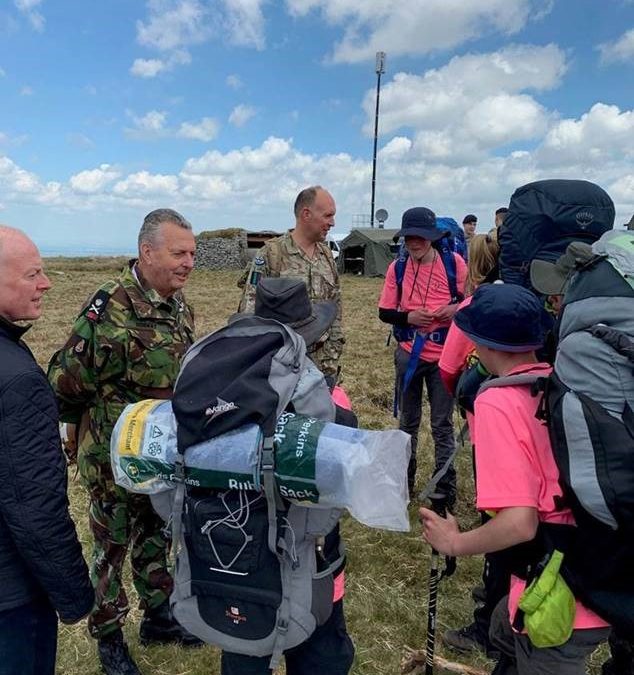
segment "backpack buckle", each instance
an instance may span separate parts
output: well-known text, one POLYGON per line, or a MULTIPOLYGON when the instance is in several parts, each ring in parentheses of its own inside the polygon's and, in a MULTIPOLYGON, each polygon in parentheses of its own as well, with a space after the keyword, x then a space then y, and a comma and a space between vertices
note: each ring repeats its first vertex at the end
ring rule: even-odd
POLYGON ((275 465, 274 458, 274 454, 273 449, 263 448, 261 455, 261 467, 262 471, 273 471, 275 465))

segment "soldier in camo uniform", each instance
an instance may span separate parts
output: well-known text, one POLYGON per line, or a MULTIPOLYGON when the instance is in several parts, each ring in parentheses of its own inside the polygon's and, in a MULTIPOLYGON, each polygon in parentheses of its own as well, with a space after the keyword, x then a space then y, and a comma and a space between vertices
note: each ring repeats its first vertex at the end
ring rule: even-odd
POLYGON ((339 375, 339 362, 345 341, 341 321, 341 295, 336 265, 329 247, 325 242, 328 232, 334 225, 335 203, 331 195, 319 185, 301 190, 294 204, 295 228, 282 236, 268 241, 248 267, 239 283, 243 288, 243 294, 238 311, 254 311, 256 286, 262 277, 296 277, 304 281, 308 290, 311 300, 334 300, 338 307, 337 316, 324 340, 317 343, 308 350, 309 355, 324 374, 330 385, 335 385, 339 375))
POLYGON ((89 521, 94 539, 91 575, 96 591, 96 602, 88 622, 91 635, 98 639, 100 660, 107 675, 135 675, 139 672, 127 649, 121 630, 129 607, 121 576, 127 549, 130 544, 133 581, 145 612, 140 631, 141 642, 179 642, 192 645, 199 642, 176 623, 169 612, 168 599, 174 583, 166 567, 166 541, 161 532, 163 523, 153 511, 148 496, 131 494, 114 484, 110 463, 110 437, 115 423, 126 404, 148 398, 170 398, 181 358, 193 341, 193 313, 180 293, 193 267, 195 243, 190 224, 178 213, 169 209, 159 209, 147 215, 139 234, 139 259, 131 261, 118 278, 104 284, 82 310, 64 347, 54 355, 49 367, 49 378, 58 398, 61 420, 72 423, 70 436, 77 440, 79 472, 90 497, 89 521))

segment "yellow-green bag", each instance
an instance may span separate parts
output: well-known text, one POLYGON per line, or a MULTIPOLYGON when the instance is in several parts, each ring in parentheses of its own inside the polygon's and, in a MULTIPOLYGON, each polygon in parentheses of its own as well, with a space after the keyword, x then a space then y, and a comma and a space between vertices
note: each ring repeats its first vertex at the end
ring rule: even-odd
POLYGON ((542 648, 560 646, 569 640, 573 630, 576 607, 575 597, 565 581, 558 572, 564 556, 560 551, 555 550, 543 571, 525 590, 519 601, 519 607, 524 613, 524 624, 531 642, 535 647, 542 648))

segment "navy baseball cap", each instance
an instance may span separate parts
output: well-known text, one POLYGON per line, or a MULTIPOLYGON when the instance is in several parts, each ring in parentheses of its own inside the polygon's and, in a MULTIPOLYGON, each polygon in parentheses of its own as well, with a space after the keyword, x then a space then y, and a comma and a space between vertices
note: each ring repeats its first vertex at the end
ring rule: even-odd
POLYGON ((437 241, 447 234, 448 230, 437 227, 435 213, 431 210, 425 207, 415 207, 409 209, 403 213, 402 217, 401 228, 394 236, 394 241, 397 241, 400 237, 415 236, 423 238, 433 242, 437 241))
POLYGON ((457 312, 454 318, 456 324, 473 342, 499 351, 519 353, 537 350, 544 344, 547 321, 546 312, 535 294, 522 286, 511 284, 487 284, 479 287, 474 294, 471 303, 457 312))

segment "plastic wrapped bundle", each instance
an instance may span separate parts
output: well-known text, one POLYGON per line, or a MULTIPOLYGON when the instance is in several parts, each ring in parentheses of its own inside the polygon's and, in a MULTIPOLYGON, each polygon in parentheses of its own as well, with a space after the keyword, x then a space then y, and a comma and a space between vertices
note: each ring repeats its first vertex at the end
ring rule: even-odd
MULTIPOLYGON (((410 436, 399 430, 373 431, 346 427, 291 413, 284 413, 278 420, 274 441, 275 453, 275 476, 281 496, 306 506, 346 508, 356 520, 373 528, 409 531, 407 512, 408 495, 406 478, 410 452, 410 436)), ((144 401, 127 407, 115 426, 111 443, 111 459, 115 482, 130 491, 153 494, 174 488, 174 461, 177 454, 175 421, 169 401, 144 401)), ((261 482, 259 462, 262 436, 258 426, 247 425, 187 449, 184 459, 187 485, 205 488, 259 490, 261 482)))

